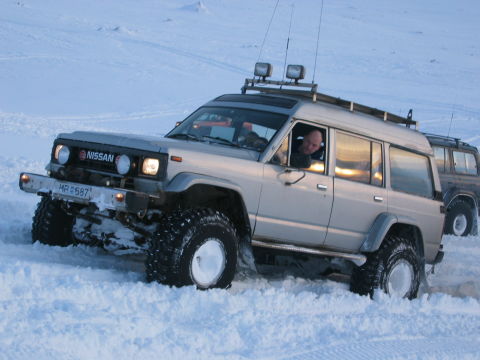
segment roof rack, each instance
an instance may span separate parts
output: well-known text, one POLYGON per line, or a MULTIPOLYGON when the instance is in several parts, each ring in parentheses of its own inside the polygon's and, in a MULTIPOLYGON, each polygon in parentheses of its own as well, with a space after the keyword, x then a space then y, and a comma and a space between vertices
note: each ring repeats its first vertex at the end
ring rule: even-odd
POLYGON ((265 93, 281 94, 288 95, 301 96, 311 98, 314 103, 318 101, 335 105, 345 108, 351 112, 355 111, 371 115, 379 119, 405 125, 409 128, 412 124, 417 130, 419 123, 412 119, 412 110, 409 111, 407 117, 403 117, 389 113, 388 112, 350 101, 317 92, 318 85, 314 83, 301 83, 297 81, 279 81, 269 80, 259 77, 260 78, 245 79, 245 83, 241 90, 243 95, 248 91, 257 91, 265 93), (307 88, 310 90, 300 90, 294 88, 307 88), (274 85, 279 87, 270 87, 267 85, 274 85))
POLYGON ((469 144, 463 141, 459 138, 430 133, 423 132, 424 135, 431 139, 440 140, 453 144, 458 148, 462 146, 464 147, 475 148, 475 146, 469 144))

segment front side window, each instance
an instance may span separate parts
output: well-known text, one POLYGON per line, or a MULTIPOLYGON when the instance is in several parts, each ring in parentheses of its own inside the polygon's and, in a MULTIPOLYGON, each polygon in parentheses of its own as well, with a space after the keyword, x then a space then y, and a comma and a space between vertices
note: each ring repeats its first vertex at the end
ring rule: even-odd
POLYGON ((270 162, 278 165, 295 167, 322 174, 325 174, 325 148, 326 130, 322 128, 302 123, 297 123, 290 133, 284 140, 281 145, 272 158, 270 162))
POLYGON ((459 151, 453 151, 454 164, 454 168, 456 173, 462 174, 477 175, 477 167, 476 160, 473 154, 459 151))
POLYGON ((165 136, 167 137, 197 141, 209 141, 231 146, 245 148, 259 151, 263 151, 267 145, 288 118, 287 115, 275 113, 245 109, 221 107, 202 107, 196 111, 165 136))
POLYGON ((433 194, 433 185, 431 172, 428 158, 429 157, 393 147, 390 147, 390 176, 391 186, 393 190, 404 192, 425 197, 432 198, 433 194))
POLYGON ((336 133, 336 159, 335 176, 349 180, 377 186, 382 186, 383 182, 383 167, 382 144, 355 136, 338 132, 336 133))

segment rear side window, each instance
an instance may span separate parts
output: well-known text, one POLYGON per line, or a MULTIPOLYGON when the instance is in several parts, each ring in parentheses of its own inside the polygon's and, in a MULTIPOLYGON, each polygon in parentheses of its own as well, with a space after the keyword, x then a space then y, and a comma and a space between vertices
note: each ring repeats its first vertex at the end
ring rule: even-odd
POLYGON ((477 166, 475 158, 473 154, 457 151, 453 151, 454 167, 456 173, 473 175, 477 175, 477 166))
POLYGON ((336 159, 335 176, 353 181, 380 186, 383 184, 383 163, 382 148, 381 144, 359 137, 337 132, 336 135, 336 159))
POLYGON ((404 192, 425 197, 432 198, 433 196, 433 185, 431 171, 428 157, 393 147, 390 147, 390 173, 391 186, 393 190, 404 192))
POLYGON ((448 151, 446 148, 442 147, 433 147, 434 155, 436 162, 438 170, 441 173, 449 172, 448 169, 448 151))

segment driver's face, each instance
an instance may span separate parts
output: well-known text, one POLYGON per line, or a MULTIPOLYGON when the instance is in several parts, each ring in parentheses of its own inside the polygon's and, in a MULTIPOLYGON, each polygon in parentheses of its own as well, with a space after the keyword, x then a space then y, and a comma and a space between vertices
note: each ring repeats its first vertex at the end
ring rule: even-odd
POLYGON ((306 155, 310 155, 319 150, 321 146, 323 139, 323 137, 320 131, 312 131, 312 132, 308 134, 304 137, 303 142, 300 148, 301 152, 306 155))

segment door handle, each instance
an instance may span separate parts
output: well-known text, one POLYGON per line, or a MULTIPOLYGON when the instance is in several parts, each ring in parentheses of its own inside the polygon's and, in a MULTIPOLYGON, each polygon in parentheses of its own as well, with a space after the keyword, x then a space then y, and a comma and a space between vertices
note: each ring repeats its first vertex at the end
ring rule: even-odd
POLYGON ((326 185, 318 184, 317 185, 317 189, 319 190, 326 191, 328 188, 326 185))
POLYGON ((378 196, 374 196, 374 201, 379 202, 383 202, 383 197, 378 196))

